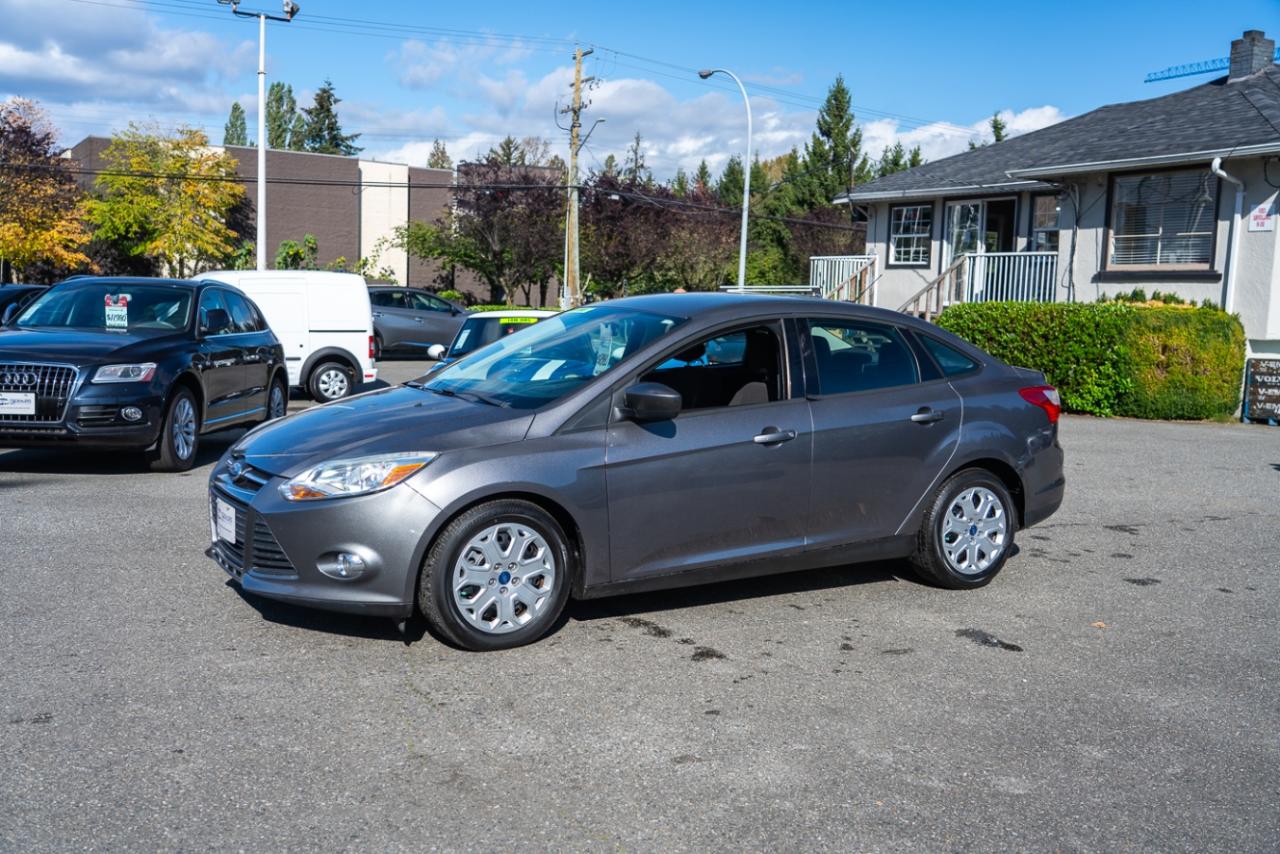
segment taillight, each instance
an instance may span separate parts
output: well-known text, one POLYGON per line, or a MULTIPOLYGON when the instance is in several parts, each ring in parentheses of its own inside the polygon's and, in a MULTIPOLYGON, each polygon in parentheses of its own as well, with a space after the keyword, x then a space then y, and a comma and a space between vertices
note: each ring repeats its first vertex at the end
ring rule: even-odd
POLYGON ((1056 424, 1062 411, 1060 396, 1056 388, 1048 385, 1023 388, 1019 390, 1020 396, 1030 404, 1040 407, 1046 412, 1050 424, 1056 424))
POLYGON ((368 353, 371 360, 375 358, 376 354, 375 343, 375 336, 370 335, 368 339, 368 353))

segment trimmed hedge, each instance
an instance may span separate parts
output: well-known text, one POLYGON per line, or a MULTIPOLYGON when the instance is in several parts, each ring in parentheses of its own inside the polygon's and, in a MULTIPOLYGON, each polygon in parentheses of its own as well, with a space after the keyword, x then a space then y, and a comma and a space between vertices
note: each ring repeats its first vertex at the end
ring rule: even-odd
POLYGON ((504 310, 515 311, 520 311, 533 310, 532 306, 523 306, 500 304, 480 304, 467 307, 469 312, 492 311, 500 311, 504 310))
POLYGON ((1111 303, 1088 304, 995 302, 952 305, 939 317, 938 324, 1010 364, 1038 369, 1059 389, 1066 410, 1103 416, 1116 415, 1154 419, 1204 419, 1230 417, 1239 404, 1245 345, 1244 333, 1238 318, 1215 308, 1157 307, 1111 303))

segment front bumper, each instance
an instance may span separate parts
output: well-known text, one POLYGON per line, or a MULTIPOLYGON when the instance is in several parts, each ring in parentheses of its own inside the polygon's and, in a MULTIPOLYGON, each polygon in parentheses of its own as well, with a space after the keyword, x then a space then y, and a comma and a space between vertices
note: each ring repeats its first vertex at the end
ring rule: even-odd
POLYGON ((205 552, 247 593, 302 606, 334 611, 401 618, 412 615, 415 606, 417 576, 428 530, 440 511, 435 505, 404 484, 372 495, 310 502, 289 502, 279 495, 278 486, 284 479, 248 468, 240 477, 232 478, 224 458, 215 468, 210 480, 209 508, 212 544, 205 552), (319 567, 340 552, 360 555, 367 568, 358 578, 343 581, 324 574, 319 567), (215 509, 218 498, 235 508, 235 543, 217 537, 215 509))
POLYGON ((162 390, 152 388, 151 384, 96 384, 79 382, 55 417, 38 421, 0 421, 0 447, 41 447, 73 444, 84 447, 119 448, 146 448, 156 443, 164 418, 164 399, 162 390), (127 406, 141 409, 142 417, 135 421, 127 421, 121 413, 127 406))

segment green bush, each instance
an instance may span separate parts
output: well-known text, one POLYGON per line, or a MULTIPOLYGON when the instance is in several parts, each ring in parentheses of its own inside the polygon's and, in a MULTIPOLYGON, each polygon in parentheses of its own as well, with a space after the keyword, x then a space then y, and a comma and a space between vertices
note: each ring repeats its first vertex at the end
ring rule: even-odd
POLYGON ((465 304, 467 300, 465 294, 457 290, 451 289, 446 289, 438 292, 436 295, 443 299, 449 300, 456 303, 465 304))
POLYGON ((533 310, 532 306, 523 306, 500 304, 482 304, 478 305, 469 306, 467 310, 471 312, 490 311, 500 311, 505 310, 518 311, 533 310))
POLYGON ((1230 416, 1238 405, 1244 354, 1244 333, 1238 319, 1214 308, 1152 307, 1121 303, 1075 304, 1008 303, 968 303, 947 308, 937 323, 1010 364, 1038 369, 1059 389, 1066 410, 1104 416, 1113 415, 1163 419, 1203 419, 1230 416))

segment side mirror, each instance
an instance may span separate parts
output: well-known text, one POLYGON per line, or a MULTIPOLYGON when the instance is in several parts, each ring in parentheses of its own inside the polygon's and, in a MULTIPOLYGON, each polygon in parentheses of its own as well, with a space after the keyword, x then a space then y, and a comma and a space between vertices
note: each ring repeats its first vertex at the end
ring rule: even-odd
POLYGON ((440 361, 445 356, 446 352, 445 346, 441 344, 433 344, 427 348, 427 355, 430 360, 440 361))
POLYGON ((624 415, 638 422, 660 421, 673 419, 680 413, 683 403, 680 393, 664 384, 652 382, 641 382, 627 389, 624 394, 625 409, 624 415))
POLYGON ((20 307, 17 303, 12 303, 6 307, 0 317, 0 327, 8 327, 12 321, 19 313, 20 307))

